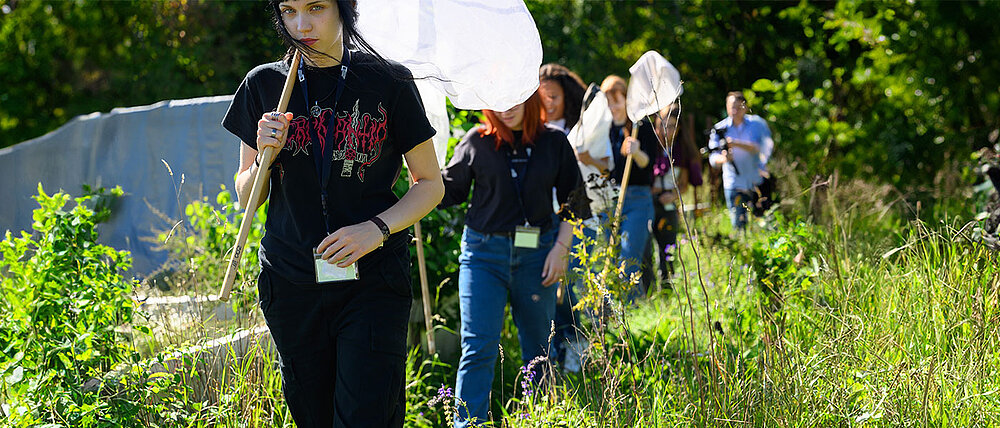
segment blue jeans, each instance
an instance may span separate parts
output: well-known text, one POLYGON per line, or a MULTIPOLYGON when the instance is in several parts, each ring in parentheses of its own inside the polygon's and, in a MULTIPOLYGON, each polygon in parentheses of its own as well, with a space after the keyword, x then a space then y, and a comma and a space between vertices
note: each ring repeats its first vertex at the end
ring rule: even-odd
POLYGON ((727 205, 730 211, 731 219, 731 223, 734 229, 738 231, 744 230, 748 221, 750 209, 756 201, 756 193, 750 190, 732 189, 724 189, 727 205))
MULTIPOLYGON (((459 278, 462 355, 459 362, 456 386, 456 397, 464 402, 464 406, 460 405, 455 427, 466 428, 469 419, 475 418, 478 425, 488 420, 489 400, 504 317, 504 308, 509 300, 514 321, 516 325, 524 364, 539 356, 548 356, 550 347, 548 338, 555 311, 555 286, 543 287, 541 276, 545 259, 554 244, 559 227, 552 227, 542 232, 537 250, 513 247, 513 238, 508 234, 485 234, 466 227, 462 237, 459 278)), ((536 367, 536 379, 540 379, 541 364, 536 367)))
MULTIPOLYGON (((623 206, 621 224, 619 230, 622 236, 620 250, 620 256, 626 265, 625 271, 628 276, 640 271, 644 253, 650 234, 650 224, 654 216, 654 208, 652 202, 652 189, 648 186, 627 186, 623 206)), ((636 285, 624 296, 629 304, 644 293, 640 286, 636 285)))

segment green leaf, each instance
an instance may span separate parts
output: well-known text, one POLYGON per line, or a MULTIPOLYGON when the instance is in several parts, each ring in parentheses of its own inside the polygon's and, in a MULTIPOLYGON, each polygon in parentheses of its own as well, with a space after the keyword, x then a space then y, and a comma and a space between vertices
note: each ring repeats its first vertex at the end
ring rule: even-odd
POLYGON ((777 89, 771 80, 767 79, 759 79, 752 84, 751 89, 756 92, 772 92, 777 89))
POLYGON ((61 352, 57 354, 57 355, 59 359, 63 364, 66 369, 69 369, 73 367, 73 364, 69 357, 65 354, 66 353, 61 352))

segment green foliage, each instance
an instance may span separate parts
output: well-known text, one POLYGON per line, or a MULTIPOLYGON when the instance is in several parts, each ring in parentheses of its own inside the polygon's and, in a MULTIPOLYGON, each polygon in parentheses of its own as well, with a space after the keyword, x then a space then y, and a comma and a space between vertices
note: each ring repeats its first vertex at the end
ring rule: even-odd
POLYGON ((89 0, 71 1, 39 1, 3 0, 3 14, 0 20, 0 71, 6 83, 0 91, 0 147, 8 146, 53 130, 75 116, 122 106, 144 105, 166 99, 229 94, 233 93, 246 72, 259 63, 276 59, 283 51, 271 26, 265 5, 260 2, 217 2, 190 0, 165 2, 125 1, 105 2, 89 0))
POLYGON ((768 120, 776 139, 776 156, 798 164, 810 174, 830 175, 838 169, 848 178, 861 177, 909 187, 929 184, 941 171, 956 168, 953 162, 966 160, 973 150, 997 139, 998 124, 994 112, 1000 109, 999 79, 994 71, 1000 68, 1000 39, 992 19, 1000 10, 996 2, 871 2, 848 0, 834 2, 710 1, 671 1, 599 2, 578 0, 561 2, 527 1, 539 28, 545 50, 544 61, 559 62, 578 72, 585 80, 598 82, 609 74, 623 75, 644 50, 657 50, 677 67, 684 82, 683 108, 696 120, 696 129, 706 129, 724 116, 724 94, 732 89, 747 92, 750 109, 768 120))
MULTIPOLYGON (((646 50, 658 50, 679 69, 685 85, 684 109, 693 115, 698 131, 724 116, 723 95, 730 90, 746 90, 752 111, 768 119, 777 138, 776 156, 799 162, 812 175, 842 171, 846 177, 875 177, 895 185, 928 185, 938 172, 966 160, 973 149, 998 141, 996 112, 999 108, 1000 39, 992 19, 1000 10, 997 2, 868 2, 852 0, 833 2, 757 1, 723 2, 705 0, 612 2, 527 0, 539 30, 546 62, 559 62, 576 71, 587 81, 598 82, 609 74, 626 75, 628 67, 646 50)), ((216 2, 193 0, 176 2, 92 1, 49 2, 4 0, 5 13, 0 23, 0 73, 11 83, 0 90, 0 148, 51 131, 76 115, 168 99, 232 93, 245 73, 256 64, 277 58, 284 52, 270 25, 266 7, 258 2, 216 2)))
POLYGON ((749 238, 748 246, 743 252, 744 262, 749 265, 762 291, 770 298, 773 309, 779 307, 784 295, 808 288, 813 285, 818 269, 816 262, 817 241, 822 238, 822 231, 817 227, 801 221, 788 221, 779 213, 775 213, 772 225, 773 229, 769 233, 755 235, 749 238), (806 254, 811 258, 806 260, 806 254))
MULTIPOLYGON (((228 266, 228 258, 236 241, 244 212, 224 185, 220 185, 220 190, 213 202, 207 196, 187 204, 185 208, 186 221, 178 221, 171 230, 158 233, 156 240, 161 249, 168 251, 168 261, 163 269, 172 273, 167 280, 167 285, 174 293, 185 294, 212 294, 216 292, 228 266)), ((256 281, 260 268, 258 252, 266 221, 267 201, 256 212, 249 232, 239 266, 237 281, 256 281)), ((256 302, 256 292, 245 286, 235 286, 234 291, 236 305, 248 306, 256 302)))
MULTIPOLYGON (((884 230, 832 231, 823 226, 776 219, 769 230, 753 230, 740 245, 730 245, 709 239, 712 234, 691 231, 677 256, 689 273, 674 278, 674 291, 652 296, 621 317, 608 313, 608 330, 586 330, 592 345, 583 375, 563 374, 532 398, 521 397, 507 381, 493 388, 493 401, 503 401, 492 417, 510 427, 574 426, 585 427, 696 426, 992 426, 1000 422, 1000 408, 989 392, 996 389, 997 345, 998 254, 981 245, 969 244, 960 228, 946 225, 932 228, 918 222, 903 226, 902 240, 885 247, 884 230), (756 285, 764 278, 785 294, 780 311, 770 309, 769 292, 756 285), (837 235, 845 233, 882 248, 879 256, 869 257, 867 244, 842 242, 837 235), (752 249, 760 266, 739 268, 737 261, 752 249), (804 250, 803 263, 794 262, 800 248, 804 250), (703 280, 707 294, 696 291, 703 280)), ((727 221, 723 210, 698 222, 711 233, 727 221)))
MULTIPOLYGON (((0 314, 0 374, 3 378, 2 400, 9 405, 10 413, 4 420, 4 425, 19 426, 50 424, 45 426, 140 426, 171 419, 177 403, 167 391, 175 390, 170 377, 146 378, 127 369, 121 378, 105 379, 104 374, 122 365, 130 366, 138 361, 138 355, 128 338, 129 332, 120 330, 120 326, 129 326, 135 315, 135 305, 130 296, 135 284, 121 275, 131 266, 130 254, 97 243, 97 221, 108 216, 107 210, 95 211, 87 206, 93 202, 92 196, 77 197, 73 209, 66 207, 71 198, 65 193, 46 195, 39 184, 39 193, 35 198, 41 207, 33 212, 33 235, 23 232, 19 238, 8 232, 0 245, 1 259, 0 314), (143 421, 132 418, 143 415, 143 421)), ((115 187, 109 195, 120 198, 122 190, 115 187)))
POLYGON ((1000 109, 1000 96, 986 88, 996 87, 995 78, 978 74, 1000 66, 995 57, 983 58, 984 52, 998 52, 1000 45, 990 36, 996 29, 972 16, 991 16, 1000 11, 995 3, 970 4, 842 1, 825 6, 805 2, 780 12, 777 17, 801 28, 805 37, 796 42, 797 56, 778 60, 775 76, 756 81, 752 88, 760 98, 756 103, 790 152, 816 173, 829 174, 838 168, 848 177, 874 176, 893 184, 927 183, 943 169, 956 168, 951 162, 967 159, 972 150, 984 146, 998 123, 983 112, 1000 109))

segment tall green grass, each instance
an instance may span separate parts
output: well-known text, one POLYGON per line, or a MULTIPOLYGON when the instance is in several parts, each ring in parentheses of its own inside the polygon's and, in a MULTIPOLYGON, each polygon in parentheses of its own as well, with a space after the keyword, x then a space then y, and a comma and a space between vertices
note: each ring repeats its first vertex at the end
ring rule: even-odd
POLYGON ((691 227, 679 258, 684 267, 672 286, 607 322, 604 331, 588 325, 592 353, 583 375, 555 374, 541 394, 526 398, 512 382, 501 382, 494 391, 496 424, 513 427, 568 426, 599 427, 701 426, 991 426, 1000 424, 1000 348, 997 341, 998 297, 1000 262, 997 254, 970 239, 971 226, 957 220, 903 221, 914 209, 891 200, 892 189, 857 182, 839 183, 835 179, 822 183, 823 201, 815 217, 806 198, 790 203, 760 221, 744 236, 731 235, 724 211, 715 211, 691 227))
MULTIPOLYGON (((786 202, 743 234, 731 232, 725 210, 717 209, 696 220, 688 218, 679 248, 677 273, 670 283, 659 284, 635 307, 603 304, 603 292, 615 296, 630 279, 616 274, 620 266, 603 271, 600 262, 614 256, 614 246, 600 246, 589 254, 597 264, 589 283, 600 293, 589 300, 597 317, 585 317, 585 334, 592 345, 582 374, 566 374, 545 360, 551 374, 540 383, 523 384, 515 327, 508 321, 502 333, 502 354, 493 391, 491 417, 495 425, 508 427, 839 426, 1000 426, 1000 322, 1000 261, 997 254, 971 239, 972 226, 959 218, 915 218, 919 210, 891 188, 829 178, 814 181, 801 191, 785 190, 786 202)), ((221 370, 207 370, 207 361, 195 361, 196 355, 176 352, 222 334, 259 325, 251 282, 243 284, 245 295, 236 305, 238 316, 229 322, 197 324, 158 338, 145 335, 163 320, 135 318, 123 345, 150 359, 125 369, 140 387, 158 388, 143 394, 157 413, 112 413, 95 425, 162 426, 294 426, 281 394, 281 379, 273 349, 256 344, 243 354, 230 348, 221 370), (172 354, 184 362, 169 376, 155 375, 148 367, 172 354)), ((414 349, 407 357, 407 427, 449 426, 454 400, 440 398, 455 381, 455 366, 414 349)), ((198 205, 193 214, 211 234, 175 231, 177 254, 184 254, 191 266, 172 279, 182 293, 198 295, 214 288, 197 282, 200 263, 212 263, 221 257, 199 249, 201 240, 224 241, 227 226, 208 205, 198 205)), ((14 402, 13 376, 4 374, 3 402, 14 402)))

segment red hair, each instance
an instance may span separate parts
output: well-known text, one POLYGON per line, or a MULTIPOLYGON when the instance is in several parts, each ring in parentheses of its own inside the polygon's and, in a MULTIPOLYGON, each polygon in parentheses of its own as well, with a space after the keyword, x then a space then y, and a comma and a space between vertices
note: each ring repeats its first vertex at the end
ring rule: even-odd
MULTIPOLYGON (((537 90, 523 103, 524 111, 522 122, 522 131, 523 129, 522 142, 525 144, 533 144, 534 140, 539 136, 544 129, 545 115, 541 99, 537 90)), ((512 144, 514 140, 513 132, 499 117, 495 111, 484 109, 482 111, 484 118, 484 127, 479 130, 480 135, 493 135, 496 140, 496 149, 498 149, 504 144, 512 144)))

